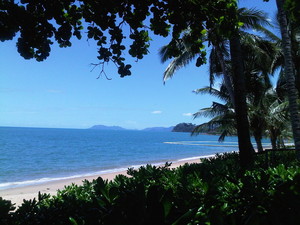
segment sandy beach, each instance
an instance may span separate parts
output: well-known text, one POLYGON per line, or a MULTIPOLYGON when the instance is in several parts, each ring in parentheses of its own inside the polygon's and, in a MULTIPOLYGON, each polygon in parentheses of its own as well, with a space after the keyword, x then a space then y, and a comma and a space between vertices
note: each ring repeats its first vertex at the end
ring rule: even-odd
MULTIPOLYGON (((27 186, 8 189, 0 190, 0 197, 7 200, 11 200, 16 206, 21 205, 24 199, 28 200, 30 199, 37 198, 38 192, 52 194, 50 195, 55 195, 57 191, 63 189, 64 187, 74 183, 81 186, 83 180, 92 180, 98 178, 100 175, 105 181, 106 179, 110 180, 114 179, 116 175, 120 174, 127 175, 126 170, 123 171, 92 176, 75 178, 48 182, 40 184, 27 186)), ((173 162, 170 168, 175 168, 186 163, 200 163, 200 158, 198 159, 179 161, 173 162)))

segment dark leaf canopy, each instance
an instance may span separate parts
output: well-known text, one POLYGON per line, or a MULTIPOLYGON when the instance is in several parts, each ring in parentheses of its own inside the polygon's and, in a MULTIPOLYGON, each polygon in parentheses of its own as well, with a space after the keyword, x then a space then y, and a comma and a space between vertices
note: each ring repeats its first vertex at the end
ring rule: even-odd
POLYGON ((181 52, 178 43, 187 29, 191 30, 190 36, 191 50, 196 53, 200 53, 197 62, 197 67, 205 62, 205 51, 202 41, 206 31, 213 27, 220 26, 221 35, 228 36, 241 25, 236 15, 237 7, 235 0, 217 0, 213 1, 201 0, 175 0, 171 1, 163 0, 116 0, 112 1, 100 0, 25 0, 18 1, 2 0, 0 3, 0 38, 2 42, 13 39, 18 33, 17 48, 20 55, 26 59, 34 58, 39 61, 45 60, 49 56, 52 44, 56 42, 62 47, 71 47, 72 36, 81 39, 82 33, 86 32, 89 39, 93 39, 98 43, 99 65, 104 65, 105 62, 112 61, 118 68, 118 73, 123 77, 131 74, 129 65, 125 63, 124 52, 126 51, 134 58, 141 59, 147 54, 151 39, 149 32, 165 37, 171 34, 172 38, 168 46, 171 57, 177 57, 181 52), (125 37, 132 41, 130 46, 125 46, 124 41, 125 37), (130 32, 123 32, 126 28, 130 32))
POLYGON ((294 22, 298 25, 300 25, 300 1, 298 0, 286 0, 285 3, 285 8, 287 11, 289 15, 289 16, 293 22, 294 22))

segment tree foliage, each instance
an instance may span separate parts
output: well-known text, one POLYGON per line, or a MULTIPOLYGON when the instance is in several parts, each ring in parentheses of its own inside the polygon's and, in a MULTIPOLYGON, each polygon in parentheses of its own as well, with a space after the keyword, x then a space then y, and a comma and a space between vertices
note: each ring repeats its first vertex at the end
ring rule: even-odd
POLYGON ((285 3, 285 8, 288 12, 290 19, 294 22, 299 26, 300 24, 300 2, 297 0, 286 0, 285 3))
POLYGON ((184 31, 190 29, 189 43, 191 43, 191 50, 196 53, 200 53, 197 59, 197 67, 206 62, 206 54, 202 39, 205 31, 218 26, 223 33, 219 35, 229 36, 233 28, 240 26, 235 13, 236 7, 236 0, 218 0, 214 1, 198 0, 176 0, 172 1, 162 0, 147 0, 143 1, 131 0, 110 2, 103 0, 56 0, 50 1, 44 0, 38 1, 20 0, 22 1, 4 0, 0 2, 0 41, 12 40, 17 35, 17 46, 19 54, 26 59, 34 58, 39 61, 45 60, 49 55, 51 50, 51 46, 55 41, 61 47, 68 47, 72 45, 72 36, 81 39, 83 32, 87 33, 88 38, 97 41, 99 65, 111 61, 117 66, 119 74, 123 77, 131 74, 130 70, 131 66, 125 62, 124 54, 125 50, 134 58, 141 59, 147 54, 151 39, 149 31, 164 37, 171 35, 169 49, 172 58, 178 56, 182 51, 177 44, 181 39, 184 31), (126 38, 132 41, 130 47, 123 44, 126 38), (128 28, 128 32, 123 31, 128 28))
POLYGON ((294 139, 295 147, 298 151, 298 155, 297 156, 300 160, 300 120, 299 107, 297 101, 299 96, 297 92, 296 85, 295 81, 296 79, 295 67, 293 62, 292 45, 292 41, 290 35, 290 29, 287 18, 289 14, 288 14, 284 8, 285 0, 276 0, 278 11, 278 17, 282 39, 282 48, 284 56, 284 70, 286 79, 286 83, 288 90, 289 107, 292 127, 293 135, 294 139))

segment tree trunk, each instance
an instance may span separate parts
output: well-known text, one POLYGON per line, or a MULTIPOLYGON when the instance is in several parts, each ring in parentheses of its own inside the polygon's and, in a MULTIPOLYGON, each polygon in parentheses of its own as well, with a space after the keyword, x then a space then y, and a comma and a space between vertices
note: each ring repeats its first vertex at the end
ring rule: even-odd
POLYGON ((215 47, 217 56, 219 60, 221 67, 224 79, 224 83, 227 90, 229 94, 230 99, 233 106, 234 108, 235 106, 234 92, 232 83, 230 75, 226 68, 226 64, 224 58, 224 56, 221 49, 220 48, 218 44, 215 47))
POLYGON ((235 110, 237 126, 238 141, 241 167, 245 169, 250 166, 253 162, 253 156, 254 150, 250 140, 249 123, 247 114, 246 93, 245 80, 243 64, 242 50, 241 49, 240 38, 238 34, 236 34, 231 37, 230 42, 230 49, 231 59, 233 74, 233 80, 235 103, 235 110))
POLYGON ((299 40, 300 32, 300 27, 295 23, 291 21, 290 20, 290 25, 291 43, 292 53, 293 61, 295 72, 295 82, 298 93, 298 98, 300 98, 300 38, 299 40))
POLYGON ((287 20, 286 13, 283 6, 284 2, 283 0, 276 0, 277 4, 280 27, 282 38, 282 45, 284 57, 284 71, 286 76, 288 93, 289 107, 292 126, 293 134, 295 145, 297 152, 297 157, 300 161, 300 118, 299 109, 297 103, 297 99, 298 95, 295 83, 295 77, 291 47, 291 39, 288 32, 288 25, 287 20))
POLYGON ((277 149, 277 138, 276 134, 274 134, 271 130, 270 137, 272 148, 273 149, 277 149))
POLYGON ((263 148, 261 140, 262 139, 260 135, 258 135, 254 134, 254 136, 257 146, 257 150, 258 152, 262 152, 263 150, 263 148))

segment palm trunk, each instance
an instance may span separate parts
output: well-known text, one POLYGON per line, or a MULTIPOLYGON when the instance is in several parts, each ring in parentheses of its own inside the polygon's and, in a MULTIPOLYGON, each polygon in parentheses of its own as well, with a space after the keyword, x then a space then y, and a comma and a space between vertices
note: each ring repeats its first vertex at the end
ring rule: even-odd
POLYGON ((297 152, 297 157, 300 161, 300 120, 299 109, 297 103, 297 99, 298 95, 297 90, 295 84, 295 78, 291 48, 291 39, 288 32, 288 25, 285 11, 283 6, 284 2, 283 0, 276 0, 277 4, 280 27, 282 38, 282 45, 284 56, 284 69, 287 81, 288 96, 289 104, 290 115, 291 119, 293 134, 295 145, 297 152))
POLYGON ((262 152, 263 150, 263 148, 261 140, 262 139, 260 135, 254 134, 254 136, 257 146, 257 150, 258 152, 262 152))
POLYGON ((293 62, 295 69, 295 82, 298 93, 298 98, 300 98, 300 42, 298 38, 300 34, 300 29, 295 23, 291 22, 290 24, 291 36, 291 43, 293 62))
POLYGON ((250 166, 253 162, 253 156, 254 150, 250 140, 249 123, 247 115, 246 92, 244 71, 243 64, 242 53, 239 34, 236 34, 231 37, 230 42, 230 50, 233 73, 234 96, 235 98, 235 108, 237 127, 238 141, 239 147, 240 161, 242 168, 246 168, 250 166))
POLYGON ((273 149, 277 149, 277 136, 271 132, 270 137, 272 148, 273 149))
POLYGON ((224 58, 224 56, 219 46, 220 45, 216 45, 215 47, 217 56, 220 63, 224 79, 224 83, 227 90, 229 94, 230 99, 233 106, 234 107, 235 107, 235 103, 233 87, 230 75, 226 68, 226 64, 224 58))

